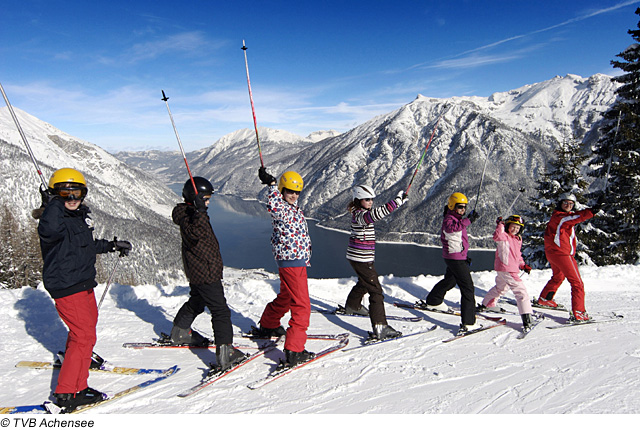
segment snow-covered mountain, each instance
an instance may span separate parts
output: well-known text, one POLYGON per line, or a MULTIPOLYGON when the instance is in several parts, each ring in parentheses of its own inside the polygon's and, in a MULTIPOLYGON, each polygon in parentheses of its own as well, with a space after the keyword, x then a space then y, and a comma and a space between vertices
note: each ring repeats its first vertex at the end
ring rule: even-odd
MULTIPOLYGON (((89 192, 85 202, 91 208, 96 227, 94 237, 111 239, 115 236, 133 242, 133 249, 128 258, 123 258, 118 274, 124 274, 128 280, 159 282, 183 276, 181 270, 179 232, 170 219, 171 208, 179 199, 157 176, 127 165, 99 147, 70 135, 14 107, 16 115, 46 181, 56 169, 64 167, 75 168, 82 172, 87 180, 89 192)), ((38 189, 41 182, 7 107, 0 109, 0 184, 4 192, 0 194, 0 206, 7 206, 23 226, 36 228, 37 222, 31 218, 31 210, 40 206, 40 196, 38 189)), ((106 268, 114 267, 115 254, 100 257, 106 268)))
MULTIPOLYGON (((512 211, 518 213, 528 204, 526 196, 533 192, 536 177, 542 174, 555 146, 566 139, 579 138, 586 150, 597 141, 600 116, 614 103, 616 84, 607 76, 600 74, 587 78, 570 74, 487 97, 456 97, 448 99, 435 99, 419 95, 414 101, 388 114, 376 117, 345 133, 320 139, 304 138, 284 131, 258 128, 264 162, 270 172, 276 176, 290 169, 300 172, 305 180, 305 189, 299 202, 309 216, 318 219, 323 225, 347 229, 345 207, 351 198, 350 187, 360 183, 368 183, 376 189, 381 204, 407 187, 438 118, 442 117, 425 159, 411 187, 409 203, 395 214, 379 223, 377 230, 383 238, 437 245, 443 205, 453 191, 465 192, 474 208, 485 161, 487 168, 477 204, 481 217, 469 231, 473 236, 486 238, 473 244, 492 246, 489 236, 493 230, 493 221, 498 215, 503 216, 523 186, 527 191, 517 202, 512 211)), ((210 178, 219 192, 246 198, 261 196, 265 189, 257 180, 257 169, 260 165, 254 129, 244 129, 228 134, 209 147, 187 154, 192 173, 210 178)), ((152 170, 161 171, 168 182, 183 182, 187 179, 184 168, 163 169, 155 165, 152 170)), ((115 154, 128 163, 137 164, 131 154, 115 154)))

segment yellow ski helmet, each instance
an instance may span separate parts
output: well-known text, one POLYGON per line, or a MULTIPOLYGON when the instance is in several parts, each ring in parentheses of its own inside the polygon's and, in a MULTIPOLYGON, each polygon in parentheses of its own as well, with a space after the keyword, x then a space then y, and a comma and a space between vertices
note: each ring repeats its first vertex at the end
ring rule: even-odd
POLYGON ((447 206, 450 210, 454 210, 456 204, 468 204, 468 200, 466 196, 464 194, 457 192, 455 192, 449 197, 447 206))
POLYGON ((524 228, 524 222, 523 218, 519 215, 510 215, 505 222, 505 225, 512 223, 520 226, 522 231, 522 228, 524 228))
POLYGON ((283 189, 286 188, 293 191, 302 191, 304 184, 302 177, 297 173, 293 171, 288 171, 283 173, 279 180, 278 186, 278 190, 282 193, 283 189))
POLYGON ((52 175, 49 181, 48 185, 50 189, 55 189, 56 184, 69 183, 76 183, 86 187, 86 180, 82 173, 74 169, 70 168, 63 168, 55 171, 52 175))

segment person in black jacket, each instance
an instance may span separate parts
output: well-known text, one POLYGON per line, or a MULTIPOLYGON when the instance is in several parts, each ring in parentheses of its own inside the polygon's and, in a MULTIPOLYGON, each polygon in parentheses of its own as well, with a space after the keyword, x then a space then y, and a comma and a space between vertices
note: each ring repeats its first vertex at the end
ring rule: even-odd
POLYGON ((50 179, 48 190, 41 187, 42 207, 34 212, 34 217, 39 218, 38 230, 43 261, 43 282, 45 288, 54 300, 58 314, 69 329, 64 357, 54 394, 56 404, 69 412, 82 404, 94 403, 103 399, 104 394, 88 386, 89 369, 92 361, 93 348, 96 342, 96 328, 98 313, 94 292, 96 285, 96 254, 119 251, 124 255, 128 254, 132 244, 126 241, 94 239, 92 221, 89 216, 90 210, 83 202, 88 190, 84 176, 76 169, 64 168, 54 172, 50 179))
POLYGON ((216 348, 217 365, 213 371, 225 370, 243 360, 247 356, 232 346, 233 334, 230 309, 227 304, 222 283, 223 265, 218 242, 210 222, 207 212, 210 199, 214 189, 207 179, 200 177, 193 177, 185 182, 182 194, 185 202, 176 205, 172 213, 172 220, 179 226, 182 239, 182 255, 184 270, 190 284, 190 298, 180 309, 174 319, 170 338, 173 344, 199 346, 208 344, 208 340, 191 329, 191 325, 197 316, 204 312, 205 306, 210 310, 216 348))

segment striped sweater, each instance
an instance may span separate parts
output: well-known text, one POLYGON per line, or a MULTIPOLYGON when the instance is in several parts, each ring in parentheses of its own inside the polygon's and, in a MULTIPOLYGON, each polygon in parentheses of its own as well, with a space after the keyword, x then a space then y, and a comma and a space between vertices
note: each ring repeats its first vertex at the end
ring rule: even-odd
POLYGON ((385 217, 395 210, 402 204, 402 200, 398 196, 396 198, 381 206, 368 210, 360 208, 352 210, 351 230, 346 257, 349 260, 359 262, 373 262, 375 258, 375 234, 374 223, 385 217))

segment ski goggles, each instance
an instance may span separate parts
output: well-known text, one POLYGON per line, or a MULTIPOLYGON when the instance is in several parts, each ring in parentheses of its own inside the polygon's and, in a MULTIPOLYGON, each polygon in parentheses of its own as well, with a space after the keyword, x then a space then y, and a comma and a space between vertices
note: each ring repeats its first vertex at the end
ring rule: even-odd
POLYGON ((465 204, 456 204, 455 207, 455 209, 466 209, 467 205, 465 204))
POLYGON ((300 195, 300 191, 297 191, 286 188, 283 188, 283 193, 287 193, 291 194, 300 195))
POLYGON ((55 191, 57 191, 57 195, 66 200, 81 200, 86 196, 87 192, 87 187, 80 187, 78 188, 59 188, 55 191))

